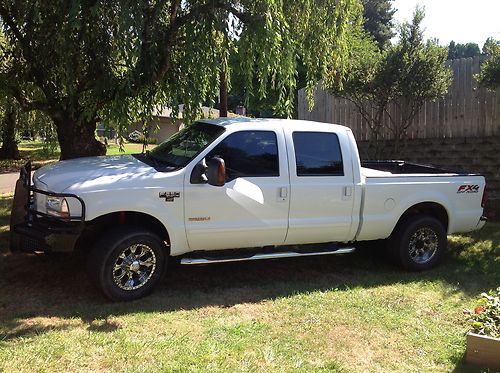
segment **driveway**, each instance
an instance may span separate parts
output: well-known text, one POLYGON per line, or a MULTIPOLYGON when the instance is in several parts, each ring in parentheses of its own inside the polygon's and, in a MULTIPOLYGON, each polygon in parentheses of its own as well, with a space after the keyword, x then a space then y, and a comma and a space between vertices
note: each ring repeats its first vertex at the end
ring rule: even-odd
POLYGON ((0 194, 7 193, 13 193, 14 191, 16 182, 19 177, 19 172, 14 173, 0 174, 0 194))

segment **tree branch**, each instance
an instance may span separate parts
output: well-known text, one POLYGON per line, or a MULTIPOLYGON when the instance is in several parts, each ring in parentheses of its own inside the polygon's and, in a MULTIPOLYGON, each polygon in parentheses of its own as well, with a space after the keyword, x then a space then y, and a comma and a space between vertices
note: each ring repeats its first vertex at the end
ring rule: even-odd
MULTIPOLYGON (((152 73, 150 77, 146 77, 138 88, 140 88, 149 82, 156 82, 163 78, 170 68, 170 59, 168 58, 178 34, 179 29, 194 20, 212 12, 217 9, 224 10, 232 14, 244 23, 248 23, 262 19, 262 17, 238 10, 237 8, 226 2, 221 0, 215 1, 209 1, 193 8, 187 13, 178 17, 181 5, 181 0, 174 0, 170 7, 170 22, 163 39, 162 44, 162 51, 160 57, 160 62, 157 71, 152 73)), ((138 63, 137 67, 140 67, 140 63, 138 63)))
POLYGON ((15 23, 14 20, 6 8, 2 6, 0 6, 0 15, 5 23, 12 31, 17 40, 19 41, 23 49, 23 52, 27 52, 29 55, 29 50, 27 47, 27 43, 19 29, 15 23))
POLYGON ((172 26, 176 24, 177 16, 179 12, 181 0, 173 0, 170 9, 170 16, 169 25, 166 38, 164 40, 164 51, 161 56, 160 63, 160 67, 157 73, 153 73, 152 81, 156 81, 161 80, 166 73, 170 68, 170 60, 167 55, 170 53, 172 45, 177 35, 177 31, 179 27, 175 30, 172 26))
POLYGON ((20 106, 24 111, 28 111, 39 110, 47 113, 51 113, 52 109, 48 103, 38 100, 31 100, 27 99, 19 88, 15 86, 11 85, 7 85, 7 89, 11 92, 12 96, 16 99, 20 106))
POLYGON ((41 69, 39 69, 36 63, 36 59, 31 52, 29 45, 14 21, 14 19, 6 8, 0 5, 0 16, 8 27, 10 28, 15 37, 21 45, 22 52, 25 59, 29 66, 29 69, 35 79, 36 83, 43 92, 47 98, 52 97, 52 92, 56 92, 55 91, 54 87, 49 87, 50 83, 48 79, 44 75, 41 69))

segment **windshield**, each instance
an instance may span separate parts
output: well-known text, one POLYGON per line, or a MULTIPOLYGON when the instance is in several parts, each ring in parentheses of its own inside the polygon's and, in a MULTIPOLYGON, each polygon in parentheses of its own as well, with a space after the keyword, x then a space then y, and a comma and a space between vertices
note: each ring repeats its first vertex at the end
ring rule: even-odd
POLYGON ((195 122, 175 134, 152 150, 148 155, 155 160, 177 168, 181 168, 185 166, 209 144, 217 138, 224 131, 224 127, 201 122, 195 122))

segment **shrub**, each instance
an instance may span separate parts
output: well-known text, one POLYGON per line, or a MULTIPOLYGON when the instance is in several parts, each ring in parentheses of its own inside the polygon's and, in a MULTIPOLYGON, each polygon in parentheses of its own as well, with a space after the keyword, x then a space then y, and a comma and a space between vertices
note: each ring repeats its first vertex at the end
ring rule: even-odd
POLYGON ((478 334, 496 338, 500 338, 500 287, 496 289, 496 294, 490 295, 482 293, 474 309, 473 310, 465 309, 464 311, 472 332, 478 334))
POLYGON ((136 130, 131 133, 128 136, 129 141, 133 143, 137 143, 144 144, 144 143, 149 144, 156 144, 158 139, 154 138, 150 138, 152 137, 145 138, 145 135, 140 132, 136 130))

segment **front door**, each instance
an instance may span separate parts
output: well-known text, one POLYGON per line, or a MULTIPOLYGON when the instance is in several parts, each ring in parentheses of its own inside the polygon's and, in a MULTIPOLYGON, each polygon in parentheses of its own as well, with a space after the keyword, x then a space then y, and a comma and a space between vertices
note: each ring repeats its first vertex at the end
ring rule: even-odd
POLYGON ((271 131, 252 131, 231 132, 210 151, 206 158, 218 156, 225 160, 227 177, 225 186, 219 187, 203 184, 190 184, 190 171, 185 177, 185 223, 188 242, 191 250, 213 250, 233 248, 255 247, 283 244, 287 233, 289 201, 289 182, 286 159, 286 149, 282 133, 271 131), (280 156, 284 158, 280 163, 280 156))

